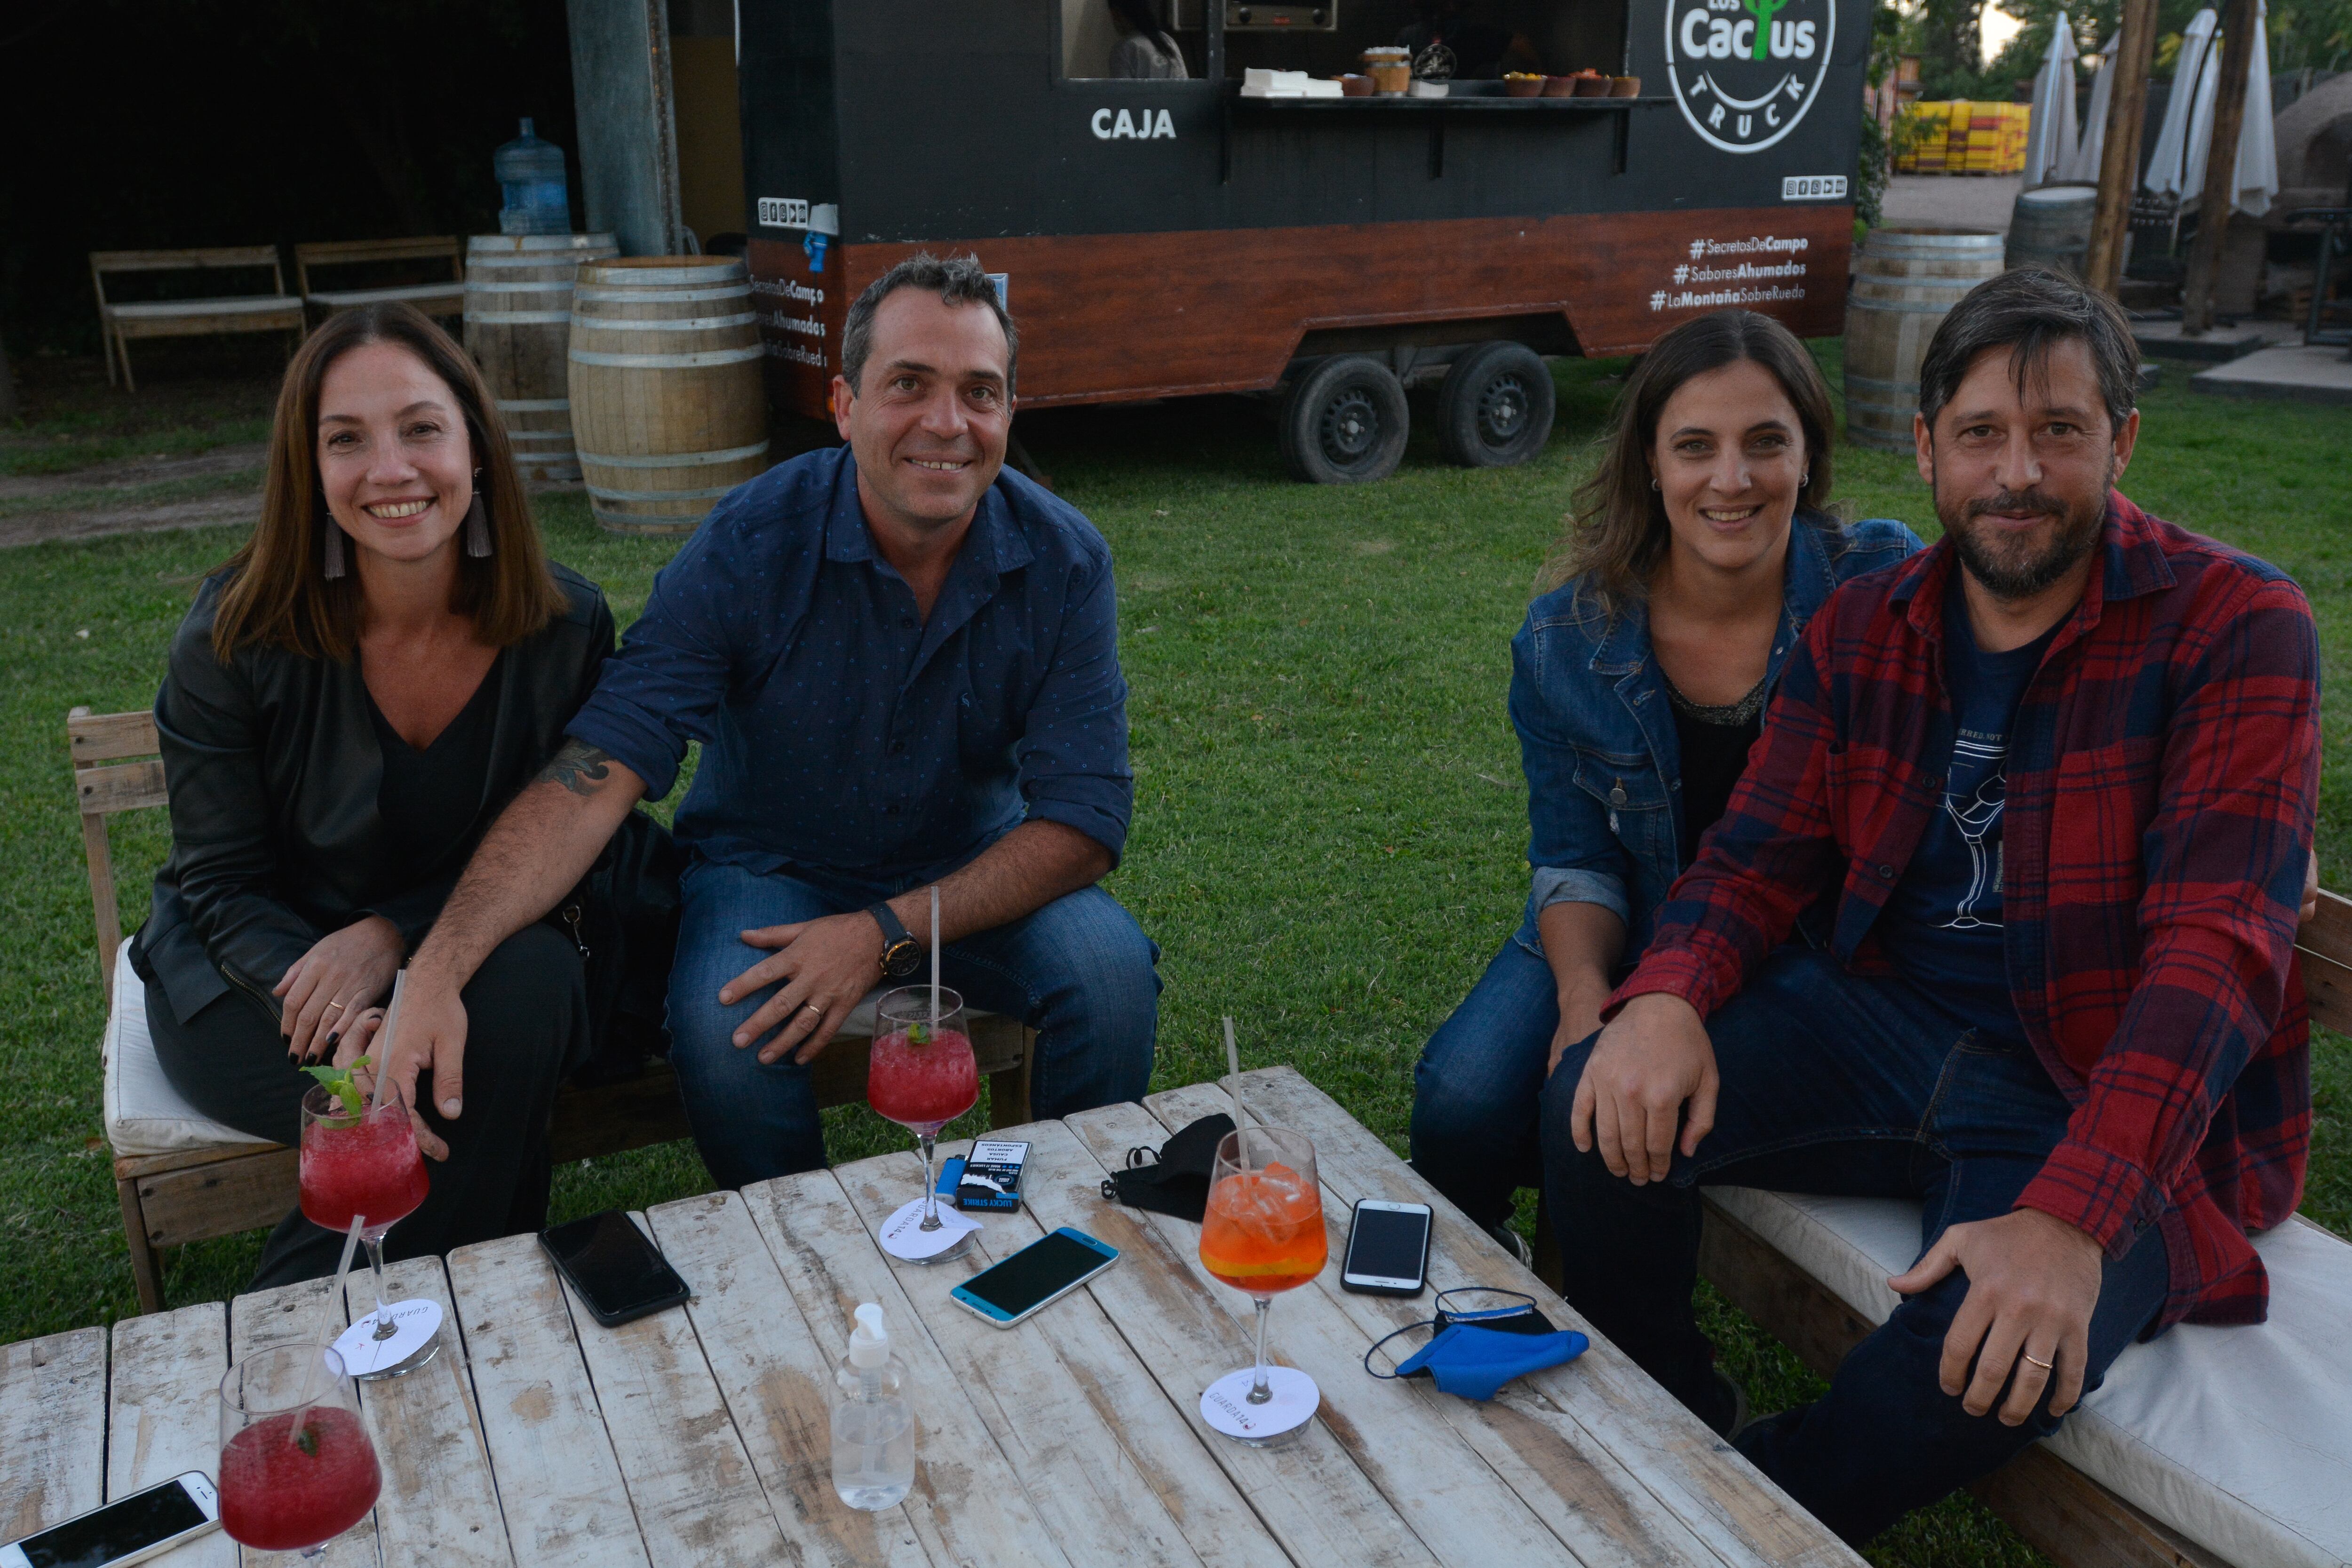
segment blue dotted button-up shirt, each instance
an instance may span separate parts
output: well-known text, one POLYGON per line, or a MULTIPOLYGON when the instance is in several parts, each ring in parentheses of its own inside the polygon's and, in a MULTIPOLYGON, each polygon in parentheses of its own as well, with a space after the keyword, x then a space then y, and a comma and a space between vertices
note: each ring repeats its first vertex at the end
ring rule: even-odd
POLYGON ((650 599, 567 731, 637 772, 653 799, 669 792, 690 739, 706 748, 675 825, 678 839, 702 857, 765 873, 800 869, 911 884, 961 866, 1025 817, 1062 822, 1120 854, 1132 812, 1123 679, 1118 659, 1115 591, 1108 544, 1079 511, 1009 469, 987 490, 928 621, 904 579, 877 552, 861 510, 852 454, 841 447, 798 457, 729 494, 656 581, 650 599))

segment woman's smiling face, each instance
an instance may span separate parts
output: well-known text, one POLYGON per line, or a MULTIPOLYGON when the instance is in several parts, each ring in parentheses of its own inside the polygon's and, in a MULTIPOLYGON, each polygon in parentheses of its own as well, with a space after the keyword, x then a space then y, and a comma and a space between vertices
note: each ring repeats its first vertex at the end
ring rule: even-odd
POLYGON ((1675 391, 1662 410, 1650 458, 1677 554, 1688 552, 1717 570, 1736 573, 1784 548, 1809 462, 1800 416, 1775 376, 1761 364, 1744 360, 1693 377, 1675 391))
POLYGON ((473 500, 474 453, 458 400, 451 388, 412 352, 397 344, 375 341, 352 349, 333 362, 320 383, 316 458, 329 513, 359 547, 403 563, 424 561, 447 546, 462 523, 473 500))

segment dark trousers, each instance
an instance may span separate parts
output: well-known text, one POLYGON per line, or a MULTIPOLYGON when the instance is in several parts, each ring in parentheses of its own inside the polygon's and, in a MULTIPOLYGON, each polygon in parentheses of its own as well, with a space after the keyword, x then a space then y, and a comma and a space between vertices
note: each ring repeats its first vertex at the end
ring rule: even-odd
MULTIPOLYGON (((548 1134, 557 1087, 589 1054, 589 1026, 583 968, 575 947, 553 928, 535 923, 496 948, 461 994, 468 1016, 463 1114, 446 1121, 433 1108, 429 1074, 420 1079, 417 1098, 427 1123, 450 1147, 446 1162, 426 1161, 430 1193, 419 1208, 392 1229, 383 1247, 386 1260, 442 1254, 461 1245, 543 1227, 550 1189, 548 1134)), ((252 1136, 293 1145, 299 1141, 300 1100, 315 1080, 291 1065, 277 1020, 260 1002, 234 987, 183 1024, 152 982, 147 987, 148 1022, 163 1071, 182 1095, 205 1114, 252 1136)), ((252 1284, 256 1289, 331 1275, 337 1265, 343 1238, 307 1221, 298 1208, 275 1227, 252 1284)))
MULTIPOLYGON (((1950 1225, 2005 1215, 2064 1132, 2070 1108, 2028 1045, 2000 1042, 1958 1027, 1900 979, 1852 976, 1823 952, 1785 947, 1707 1024, 1722 1083, 1717 1123, 1694 1158, 1676 1154, 1667 1181, 1639 1186, 1610 1174, 1597 1153, 1579 1154, 1570 1137, 1571 1103, 1593 1040, 1567 1051, 1542 1093, 1547 1195, 1567 1268, 1567 1300, 1696 1414, 1719 1423, 1728 1412, 1692 1306, 1701 1226, 1700 1185, 1719 1184, 1830 1195, 1900 1196, 1922 1201, 1922 1254, 1950 1225)), ((1850 1543, 1863 1543, 1902 1515, 1991 1471, 2060 1425, 2043 1405, 2021 1426, 1970 1415, 1937 1384, 1943 1342, 1968 1289, 1958 1269, 1928 1290, 1905 1300, 1889 1321, 1847 1355, 1824 1398, 1750 1426, 1737 1445, 1757 1467, 1850 1543)), ((2105 1268, 2091 1326, 2084 1392, 2096 1388, 2115 1357, 2153 1321, 2166 1297, 2168 1262, 2153 1226, 2105 1268)))

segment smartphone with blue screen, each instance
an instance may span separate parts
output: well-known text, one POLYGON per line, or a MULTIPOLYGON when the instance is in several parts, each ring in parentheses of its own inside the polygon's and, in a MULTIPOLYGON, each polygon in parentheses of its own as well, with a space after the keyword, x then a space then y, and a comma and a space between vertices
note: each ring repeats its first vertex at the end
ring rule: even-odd
POLYGON ((1076 1228, 1065 1226, 971 1278, 950 1292, 952 1300, 1000 1328, 1013 1326, 1098 1275, 1119 1258, 1118 1249, 1076 1228))

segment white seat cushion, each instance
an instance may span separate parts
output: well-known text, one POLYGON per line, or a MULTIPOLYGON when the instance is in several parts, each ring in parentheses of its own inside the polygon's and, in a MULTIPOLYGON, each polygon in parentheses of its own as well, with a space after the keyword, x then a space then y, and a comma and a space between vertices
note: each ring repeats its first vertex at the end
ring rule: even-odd
POLYGON ((378 302, 404 301, 415 303, 436 300, 448 302, 453 310, 462 307, 466 287, 459 281, 446 282, 350 290, 314 290, 305 297, 309 302, 331 309, 352 308, 378 302))
POLYGON ((303 301, 292 297, 240 296, 234 297, 108 304, 106 310, 110 317, 126 320, 172 320, 215 315, 299 311, 303 301))
POLYGON ((258 1147, 250 1136, 205 1117, 179 1095, 161 1068, 149 1030, 144 1006, 144 984, 131 966, 128 956, 132 939, 124 939, 116 957, 112 1002, 103 1044, 103 1120, 108 1141, 118 1157, 145 1156, 233 1146, 258 1147))
MULTIPOLYGON (((2271 1279, 2269 1320, 2259 1326, 2177 1325, 2155 1342, 2126 1348, 2105 1381, 2049 1443, 2067 1462, 2190 1540, 2242 1568, 2340 1568, 2352 1559, 2352 1246, 2299 1218, 2253 1239, 2271 1279)), ((1898 1300, 1885 1279, 1906 1268, 1919 1253, 1919 1205, 1895 1200, 1822 1198, 1717 1186, 1708 1192, 1726 1210, 1874 1323, 1885 1321, 1898 1300)))

